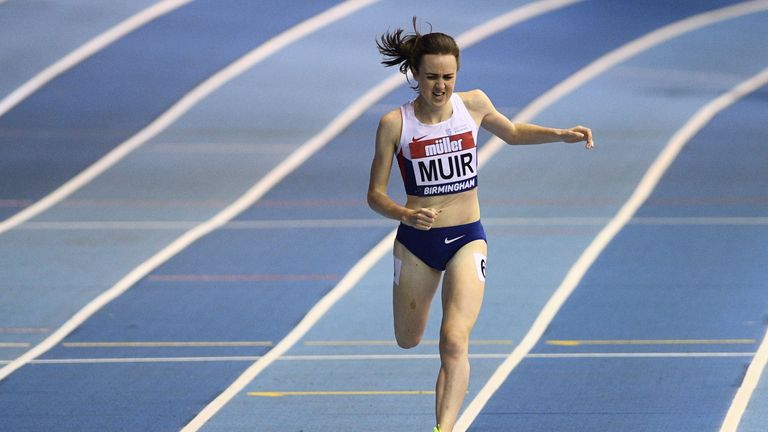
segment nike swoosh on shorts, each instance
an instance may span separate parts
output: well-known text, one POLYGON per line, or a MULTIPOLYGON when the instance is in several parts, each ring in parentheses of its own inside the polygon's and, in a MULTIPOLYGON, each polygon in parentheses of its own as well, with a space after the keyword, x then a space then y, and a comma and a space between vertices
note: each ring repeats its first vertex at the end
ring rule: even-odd
POLYGON ((466 236, 467 235, 462 235, 460 236, 452 239, 448 239, 447 236, 444 240, 444 243, 447 245, 452 243, 466 236))

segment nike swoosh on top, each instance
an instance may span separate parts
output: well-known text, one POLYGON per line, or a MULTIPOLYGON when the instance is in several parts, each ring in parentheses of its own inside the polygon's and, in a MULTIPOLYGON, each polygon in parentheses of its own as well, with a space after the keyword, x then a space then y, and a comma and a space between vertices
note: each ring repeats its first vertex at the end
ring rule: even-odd
POLYGON ((451 239, 448 239, 447 236, 444 240, 444 243, 447 245, 452 243, 466 236, 464 235, 451 239))
POLYGON ((428 137, 428 134, 423 136, 416 138, 418 137, 413 137, 412 140, 412 142, 417 142, 426 137, 427 135, 428 137))

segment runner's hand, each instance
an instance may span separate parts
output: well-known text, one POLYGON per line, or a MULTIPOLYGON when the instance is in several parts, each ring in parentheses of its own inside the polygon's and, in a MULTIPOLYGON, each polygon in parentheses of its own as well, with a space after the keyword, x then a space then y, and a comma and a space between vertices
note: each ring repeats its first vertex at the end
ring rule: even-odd
POLYGON ((422 230, 429 230, 435 222, 439 213, 437 210, 429 208, 423 208, 416 210, 412 210, 411 214, 407 216, 403 222, 407 225, 422 230))
POLYGON ((592 149, 594 146, 591 129, 583 126, 577 126, 572 128, 564 130, 562 137, 563 141, 567 143, 573 143, 582 141, 586 141, 585 147, 588 149, 592 149))

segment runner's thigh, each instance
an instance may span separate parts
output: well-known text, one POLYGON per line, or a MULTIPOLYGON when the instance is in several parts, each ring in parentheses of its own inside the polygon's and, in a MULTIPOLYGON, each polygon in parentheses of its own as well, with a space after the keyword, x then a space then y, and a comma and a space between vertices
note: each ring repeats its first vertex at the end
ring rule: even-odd
POLYGON ((478 240, 469 243, 460 249, 448 264, 443 282, 442 294, 443 310, 443 326, 454 327, 469 330, 473 327, 479 313, 484 293, 487 246, 483 240, 478 240))
POLYGON ((394 247, 395 271, 395 280, 393 284, 393 309, 395 324, 395 330, 398 336, 398 340, 403 337, 420 339, 427 322, 431 303, 438 286, 441 275, 440 272, 428 266, 396 240, 394 247))

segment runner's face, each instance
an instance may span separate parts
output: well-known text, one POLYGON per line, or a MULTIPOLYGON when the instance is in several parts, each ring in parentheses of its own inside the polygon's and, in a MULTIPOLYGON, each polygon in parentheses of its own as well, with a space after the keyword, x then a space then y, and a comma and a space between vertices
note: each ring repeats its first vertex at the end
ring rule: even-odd
POLYGON ((431 106, 438 108, 447 104, 453 92, 457 73, 457 63, 456 59, 453 55, 433 54, 427 54, 422 57, 419 73, 414 71, 414 77, 417 81, 419 86, 419 93, 422 100, 431 106))

